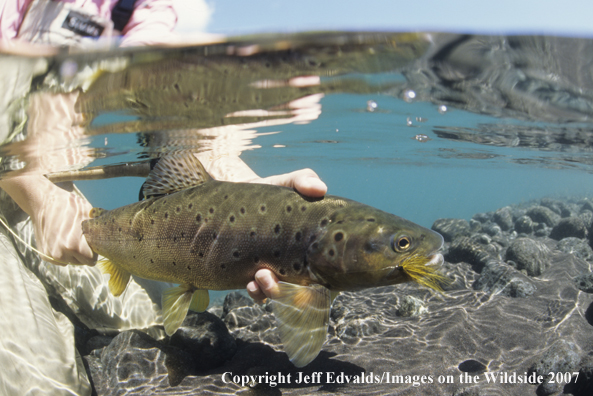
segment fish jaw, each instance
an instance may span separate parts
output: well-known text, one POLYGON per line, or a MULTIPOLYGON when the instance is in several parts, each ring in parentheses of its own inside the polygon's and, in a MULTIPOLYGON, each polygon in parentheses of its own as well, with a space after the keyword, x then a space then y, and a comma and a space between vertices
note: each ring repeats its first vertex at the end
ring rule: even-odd
POLYGON ((435 288, 443 277, 438 275, 437 269, 443 262, 443 255, 437 252, 442 248, 443 240, 441 235, 433 231, 391 214, 361 204, 350 206, 339 212, 331 219, 331 223, 316 244, 310 246, 306 257, 311 264, 312 277, 331 290, 343 291, 390 285, 413 281, 435 288))

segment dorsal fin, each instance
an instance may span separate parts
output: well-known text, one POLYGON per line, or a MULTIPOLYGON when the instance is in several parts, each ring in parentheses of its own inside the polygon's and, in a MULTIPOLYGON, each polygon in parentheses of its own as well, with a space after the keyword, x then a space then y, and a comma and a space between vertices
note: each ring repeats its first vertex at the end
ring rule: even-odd
POLYGON ((213 179, 206 171, 200 161, 191 153, 183 153, 165 156, 161 158, 150 173, 146 181, 143 186, 143 193, 145 197, 164 195, 169 194, 202 184, 213 179))

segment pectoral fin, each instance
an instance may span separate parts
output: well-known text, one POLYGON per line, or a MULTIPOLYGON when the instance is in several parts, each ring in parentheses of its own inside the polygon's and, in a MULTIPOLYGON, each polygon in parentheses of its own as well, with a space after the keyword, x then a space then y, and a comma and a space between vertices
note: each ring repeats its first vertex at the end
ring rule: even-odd
POLYGON ((331 302, 329 290, 320 285, 302 286, 283 282, 279 282, 279 296, 273 300, 272 307, 277 320, 281 339, 284 345, 284 349, 292 363, 297 367, 303 367, 312 361, 318 354, 326 339, 331 302))
POLYGON ((98 261, 98 266, 102 272, 110 275, 109 283, 108 284, 111 292, 115 297, 119 296, 123 293, 126 288, 130 278, 130 273, 124 270, 111 261, 107 259, 103 259, 98 261))
POLYGON ((191 286, 183 284, 176 287, 165 290, 162 296, 162 313, 165 331, 170 336, 174 334, 180 326, 185 318, 192 302, 193 296, 196 290, 191 286))
POLYGON ((195 312, 204 312, 208 308, 209 302, 209 297, 208 290, 196 290, 193 294, 192 301, 191 299, 190 309, 195 312))

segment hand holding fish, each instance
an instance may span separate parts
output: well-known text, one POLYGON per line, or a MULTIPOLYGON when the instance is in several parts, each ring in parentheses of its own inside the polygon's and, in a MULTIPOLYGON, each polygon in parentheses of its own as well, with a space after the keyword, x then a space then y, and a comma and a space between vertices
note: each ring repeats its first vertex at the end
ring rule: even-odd
MULTIPOLYGON (((327 187, 325 184, 313 170, 307 168, 282 175, 272 176, 265 178, 253 180, 252 182, 266 184, 278 185, 293 188, 305 196, 314 197, 323 197, 327 191, 327 187)), ((257 302, 263 302, 265 298, 275 298, 279 293, 278 280, 272 271, 265 269, 261 269, 255 273, 255 280, 248 283, 246 288, 249 296, 257 302)))
POLYGON ((89 218, 90 210, 92 206, 86 199, 63 189, 52 183, 41 175, 25 175, 11 178, 0 182, 0 187, 5 190, 26 213, 30 215, 34 228, 37 246, 41 252, 57 260, 48 260, 55 264, 64 265, 68 263, 73 264, 94 265, 98 255, 93 253, 82 235, 81 223, 89 218))

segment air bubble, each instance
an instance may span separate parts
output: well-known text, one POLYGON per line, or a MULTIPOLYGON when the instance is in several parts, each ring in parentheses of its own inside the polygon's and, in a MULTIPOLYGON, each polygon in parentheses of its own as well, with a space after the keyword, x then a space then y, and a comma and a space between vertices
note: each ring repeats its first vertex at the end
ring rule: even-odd
POLYGON ((416 94, 414 90, 409 89, 405 91, 404 92, 404 100, 407 102, 412 102, 416 98, 416 94))
POLYGON ((373 100, 369 100, 368 102, 367 100, 367 105, 366 110, 369 112, 374 112, 378 107, 378 103, 373 100))
POLYGON ((441 114, 445 114, 448 110, 447 106, 445 105, 440 105, 438 108, 438 112, 441 114))
POLYGON ((406 125, 409 126, 413 126, 413 122, 411 118, 409 117, 407 117, 406 121, 406 125))

